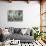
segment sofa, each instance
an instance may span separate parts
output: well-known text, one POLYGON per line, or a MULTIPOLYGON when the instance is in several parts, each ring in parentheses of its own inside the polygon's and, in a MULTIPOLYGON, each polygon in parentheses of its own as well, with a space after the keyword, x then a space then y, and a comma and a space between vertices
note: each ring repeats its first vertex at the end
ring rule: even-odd
POLYGON ((31 30, 28 28, 15 28, 11 27, 12 28, 9 28, 8 32, 9 30, 10 34, 7 38, 10 38, 10 40, 16 39, 14 40, 20 40, 21 43, 29 43, 33 42, 34 38, 32 34, 32 30, 31 30))

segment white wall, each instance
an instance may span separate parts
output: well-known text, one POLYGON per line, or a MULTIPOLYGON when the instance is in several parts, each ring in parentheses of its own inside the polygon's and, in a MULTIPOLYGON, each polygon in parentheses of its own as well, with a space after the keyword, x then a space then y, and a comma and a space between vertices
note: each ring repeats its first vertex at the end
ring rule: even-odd
POLYGON ((35 1, 34 2, 32 1, 28 3, 30 4, 28 4, 25 2, 18 1, 17 3, 17 1, 15 2, 13 1, 12 3, 4 2, 0 2, 0 27, 12 27, 10 26, 15 27, 23 27, 21 28, 26 27, 30 27, 31 28, 33 26, 40 26, 40 4, 39 3, 35 1), (13 22, 8 22, 7 18, 7 14, 8 10, 23 10, 23 21, 21 22, 15 22, 17 21, 13 22))

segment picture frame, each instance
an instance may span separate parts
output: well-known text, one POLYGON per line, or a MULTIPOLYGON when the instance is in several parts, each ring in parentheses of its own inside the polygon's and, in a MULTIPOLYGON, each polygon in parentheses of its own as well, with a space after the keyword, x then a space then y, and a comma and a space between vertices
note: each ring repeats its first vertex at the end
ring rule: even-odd
POLYGON ((23 10, 8 10, 8 21, 23 21, 23 10))

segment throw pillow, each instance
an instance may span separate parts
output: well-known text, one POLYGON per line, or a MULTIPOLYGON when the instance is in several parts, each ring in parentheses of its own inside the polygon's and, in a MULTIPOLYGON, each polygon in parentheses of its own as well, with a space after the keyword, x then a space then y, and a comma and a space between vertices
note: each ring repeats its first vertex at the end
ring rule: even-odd
POLYGON ((15 28, 14 31, 14 33, 20 33, 21 29, 19 28, 15 28))
POLYGON ((27 31, 27 29, 21 29, 21 33, 24 35, 27 31))

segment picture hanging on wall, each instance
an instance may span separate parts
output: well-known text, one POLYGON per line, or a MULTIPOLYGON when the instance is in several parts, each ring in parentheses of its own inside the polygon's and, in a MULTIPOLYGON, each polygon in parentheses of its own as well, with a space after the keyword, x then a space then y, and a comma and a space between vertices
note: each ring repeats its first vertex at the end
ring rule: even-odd
POLYGON ((23 10, 8 10, 8 21, 23 21, 23 10))

